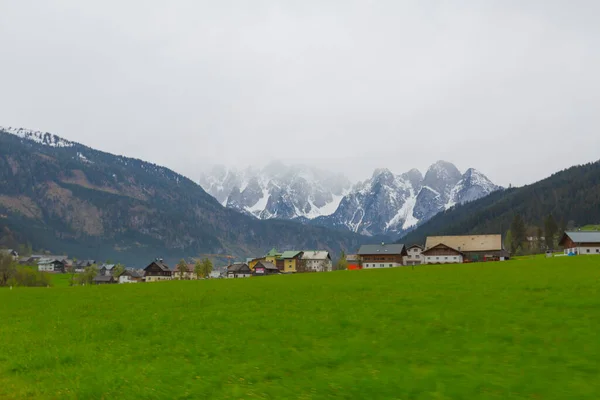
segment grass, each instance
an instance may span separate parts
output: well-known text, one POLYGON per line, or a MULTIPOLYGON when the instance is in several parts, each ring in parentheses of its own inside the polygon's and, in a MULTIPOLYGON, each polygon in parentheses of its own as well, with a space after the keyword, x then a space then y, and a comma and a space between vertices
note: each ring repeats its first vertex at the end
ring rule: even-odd
POLYGON ((448 399, 600 399, 600 256, 527 259, 497 263, 354 271, 231 280, 195 281, 85 287, 21 288, 0 291, 0 398, 97 399, 448 399))

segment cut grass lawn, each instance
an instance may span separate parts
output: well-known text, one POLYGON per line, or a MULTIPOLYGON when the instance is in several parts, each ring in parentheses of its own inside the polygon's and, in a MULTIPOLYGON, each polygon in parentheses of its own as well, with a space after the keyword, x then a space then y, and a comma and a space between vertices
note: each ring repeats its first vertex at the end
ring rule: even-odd
POLYGON ((600 256, 526 259, 501 263, 435 266, 339 272, 231 280, 196 281, 86 287, 25 288, 0 290, 0 398, 159 399, 247 399, 252 398, 275 399, 600 399, 600 256))

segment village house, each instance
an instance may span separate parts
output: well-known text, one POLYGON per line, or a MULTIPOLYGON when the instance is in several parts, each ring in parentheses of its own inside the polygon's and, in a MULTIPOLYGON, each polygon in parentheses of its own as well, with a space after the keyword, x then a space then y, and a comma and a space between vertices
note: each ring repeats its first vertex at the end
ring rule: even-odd
POLYGON ((279 270, 286 273, 293 273, 297 272, 300 260, 301 260, 303 253, 302 251, 284 251, 281 256, 278 260, 280 265, 276 264, 279 270))
POLYGON ((254 270, 252 274, 255 276, 264 276, 268 275, 279 274, 280 272, 278 268, 273 263, 264 261, 259 261, 255 266, 254 270))
MULTIPOLYGON (((256 258, 250 258, 246 260, 246 263, 252 271, 255 267, 257 263, 261 261, 265 261, 270 262, 266 260, 266 257, 260 257, 256 258)), ((275 264, 275 262, 271 262, 274 264, 275 264)))
POLYGON ((174 268, 173 273, 173 279, 176 280, 197 280, 198 276, 194 269, 194 266, 186 262, 183 272, 179 264, 174 268))
POLYGON ((229 265, 227 268, 227 278, 247 278, 251 276, 252 272, 248 265, 245 263, 236 263, 229 265))
POLYGON ((66 264, 64 260, 59 259, 51 257, 44 257, 37 260, 38 270, 44 272, 60 273, 64 273, 66 264))
POLYGON ((421 252, 422 264, 436 264, 459 263, 463 263, 464 259, 464 253, 461 252, 442 243, 438 244, 421 252))
POLYGON ((93 283, 97 285, 104 284, 116 284, 117 282, 113 276, 111 275, 98 275, 93 279, 93 283))
POLYGON ((368 269, 377 268, 383 268, 403 266, 404 258, 407 254, 406 247, 402 244, 388 244, 382 243, 378 245, 362 245, 357 253, 360 258, 359 258, 362 268, 368 269))
POLYGON ((355 254, 351 254, 353 255, 347 255, 346 257, 347 265, 347 269, 350 270, 357 270, 362 269, 360 262, 359 256, 355 254))
POLYGON ((78 261, 74 262, 75 272, 79 273, 84 272, 85 268, 89 267, 93 265, 97 265, 95 260, 76 260, 78 261))
POLYGON ((98 270, 98 274, 101 275, 107 276, 112 275, 112 272, 116 265, 114 264, 103 264, 98 270))
MULTIPOLYGON (((275 248, 273 248, 263 257, 264 261, 274 263, 277 267, 277 262, 278 260, 282 261, 281 259, 282 253, 278 252, 275 248)), ((259 262, 262 259, 258 259, 259 262)))
POLYGON ((584 255, 600 255, 600 231, 572 231, 570 232, 565 232, 559 242, 559 245, 563 247, 565 254, 584 255))
POLYGON ((170 268, 164 263, 163 259, 157 258, 144 269, 145 282, 155 282, 167 280, 172 280, 172 272, 170 268))
POLYGON ((332 271, 332 261, 329 252, 325 251, 319 251, 307 250, 302 252, 303 253, 300 259, 300 264, 302 265, 302 269, 306 272, 323 272, 332 271))
POLYGON ((413 244, 407 248, 407 251, 408 255, 404 257, 404 264, 407 265, 419 265, 423 263, 423 259, 421 253, 422 255, 423 248, 422 246, 415 244, 413 244))
POLYGON ((501 234, 488 234, 484 235, 467 235, 445 236, 431 236, 427 237, 424 252, 434 247, 441 243, 450 248, 463 254, 463 262, 496 261, 503 261, 509 258, 509 252, 503 248, 502 239, 501 234))
POLYGON ((143 277, 144 277, 143 271, 141 271, 133 269, 126 269, 120 274, 118 278, 118 282, 119 284, 130 283, 138 283, 143 281, 143 277))

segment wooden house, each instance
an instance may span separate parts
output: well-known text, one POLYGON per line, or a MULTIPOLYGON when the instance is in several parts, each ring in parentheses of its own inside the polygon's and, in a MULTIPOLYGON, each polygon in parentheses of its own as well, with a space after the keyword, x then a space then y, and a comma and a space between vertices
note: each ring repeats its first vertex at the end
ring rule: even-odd
POLYGON ((103 264, 98 270, 98 274, 101 275, 107 276, 112 275, 112 272, 116 265, 114 264, 103 264))
POLYGON ((364 269, 381 268, 404 266, 404 258, 407 254, 406 247, 402 244, 388 244, 382 243, 379 245, 362 245, 357 253, 360 258, 360 263, 364 269))
POLYGON ((558 244, 563 247, 565 254, 582 255, 600 255, 600 231, 575 231, 573 232, 566 232, 565 231, 558 244))
POLYGON ((407 265, 419 265, 423 263, 422 255, 421 255, 423 250, 424 250, 423 246, 417 245, 418 244, 413 244, 407 248, 407 256, 404 257, 404 264, 407 265))
POLYGON ((172 272, 170 268, 166 265, 162 259, 157 258, 144 269, 145 282, 154 282, 168 280, 172 280, 172 272))
POLYGON ((426 238, 425 250, 431 249, 441 243, 462 253, 465 262, 493 261, 498 260, 502 261, 507 259, 511 256, 503 247, 501 234, 487 234, 485 235, 466 235, 444 236, 430 236, 426 238))
POLYGON ((459 263, 463 263, 464 259, 464 253, 448 246, 442 243, 440 243, 428 249, 422 251, 421 255, 422 259, 422 264, 436 264, 459 263))
POLYGON ((229 265, 227 268, 227 278, 247 278, 251 276, 252 272, 248 265, 245 263, 236 263, 229 265))
POLYGON ((255 266, 253 273, 254 276, 264 276, 268 275, 279 274, 280 272, 278 268, 272 263, 264 261, 259 261, 255 266))
POLYGON ((281 271, 287 273, 293 273, 297 272, 299 264, 299 260, 301 260, 303 253, 302 251, 284 251, 281 255, 280 259, 281 261, 280 266, 282 266, 281 271))

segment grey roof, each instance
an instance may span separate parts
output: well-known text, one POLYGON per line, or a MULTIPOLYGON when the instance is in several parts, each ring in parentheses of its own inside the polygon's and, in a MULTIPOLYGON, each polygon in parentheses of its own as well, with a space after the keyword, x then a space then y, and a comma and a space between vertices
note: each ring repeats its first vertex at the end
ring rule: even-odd
POLYGON ((94 281, 99 282, 109 282, 115 279, 110 275, 97 275, 94 279, 94 281))
POLYGON ((265 261, 260 261, 256 264, 255 269, 260 265, 266 269, 269 270, 277 270, 278 272, 278 269, 273 263, 265 261))
POLYGON ((565 235, 569 236, 572 241, 576 243, 600 243, 600 231, 575 231, 571 232, 565 232, 565 235))
POLYGON ((357 254, 360 255, 366 255, 389 254, 401 254, 405 248, 404 244, 379 244, 375 245, 362 245, 359 250, 357 254))
POLYGON ((121 274, 120 276, 127 275, 125 276, 129 276, 133 278, 140 278, 144 276, 144 272, 143 270, 131 269, 125 269, 121 274))
MULTIPOLYGON (((161 270, 167 272, 171 272, 170 268, 161 260, 157 260, 159 259, 155 260, 151 263, 148 266, 152 265, 152 263, 156 264, 161 270)), ((149 267, 145 267, 147 268, 149 267)))
POLYGON ((233 264, 227 267, 227 272, 238 272, 242 270, 242 269, 246 270, 245 269, 251 270, 250 269, 247 264, 243 263, 235 263, 237 264, 233 264))

